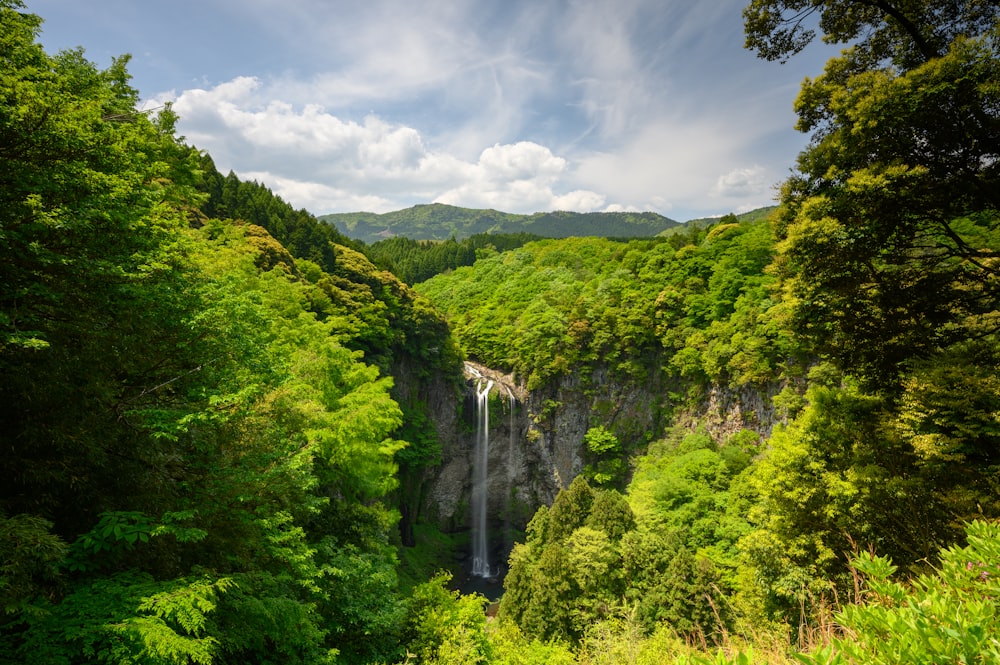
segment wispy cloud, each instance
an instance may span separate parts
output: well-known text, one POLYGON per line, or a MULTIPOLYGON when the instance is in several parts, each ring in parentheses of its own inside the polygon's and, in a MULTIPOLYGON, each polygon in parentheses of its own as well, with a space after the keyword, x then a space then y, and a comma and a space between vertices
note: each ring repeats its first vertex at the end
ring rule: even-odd
POLYGON ((793 70, 759 62, 741 48, 740 0, 697 3, 675 0, 571 0, 559 3, 500 0, 434 0, 418 4, 394 0, 333 4, 316 0, 218 0, 206 20, 217 21, 231 14, 243 32, 233 35, 221 30, 215 53, 226 54, 232 39, 247 65, 241 72, 220 77, 208 61, 203 84, 179 86, 157 98, 173 99, 188 141, 208 151, 221 168, 263 181, 295 205, 320 213, 361 209, 380 211, 433 201, 522 212, 558 208, 577 210, 653 209, 681 219, 771 202, 773 184, 783 177, 805 139, 793 133, 791 105, 802 72, 817 73, 819 66, 793 70))
POLYGON ((567 161, 537 143, 497 144, 482 151, 476 161, 466 161, 448 153, 429 151, 417 129, 387 122, 372 115, 359 122, 343 120, 314 104, 298 109, 285 102, 270 101, 265 104, 255 101, 261 86, 256 79, 242 78, 212 88, 185 91, 173 101, 175 111, 198 129, 186 137, 196 145, 206 148, 219 165, 228 165, 244 177, 267 183, 289 201, 309 201, 309 208, 319 214, 358 208, 380 212, 415 202, 436 201, 471 207, 494 207, 515 212, 529 212, 548 209, 595 210, 604 204, 604 196, 590 191, 565 191, 567 161))

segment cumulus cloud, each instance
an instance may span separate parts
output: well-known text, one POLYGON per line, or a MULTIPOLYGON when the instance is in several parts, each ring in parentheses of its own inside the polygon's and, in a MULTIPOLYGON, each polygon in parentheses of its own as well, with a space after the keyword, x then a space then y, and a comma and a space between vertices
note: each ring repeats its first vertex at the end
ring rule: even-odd
POLYGON ((417 131, 411 128, 391 125, 373 116, 367 117, 363 122, 345 121, 329 113, 320 105, 308 104, 299 110, 285 101, 275 100, 259 105, 254 94, 261 86, 256 79, 244 77, 208 90, 198 89, 185 91, 174 101, 174 108, 182 118, 181 126, 197 144, 226 155, 243 147, 253 148, 259 159, 291 154, 312 159, 319 157, 335 162, 346 168, 367 168, 387 172, 411 170, 419 167, 420 160, 428 154, 417 131))
POLYGON ((687 0, 576 0, 565 4, 526 0, 483 0, 478 2, 371 0, 361 3, 265 0, 177 0, 166 13, 154 3, 130 3, 127 14, 118 11, 119 0, 91 0, 100 11, 86 11, 60 0, 36 0, 46 21, 42 35, 51 51, 80 43, 107 56, 131 51, 135 86, 154 101, 173 100, 181 118, 178 129, 193 144, 209 152, 221 170, 256 176, 295 205, 321 213, 362 209, 379 211, 437 200, 516 211, 562 208, 574 210, 655 210, 682 220, 770 202, 768 187, 789 167, 806 140, 794 131, 793 101, 801 78, 818 74, 836 47, 804 52, 781 68, 760 60, 742 48, 741 0, 694 3, 687 0), (177 49, 176 34, 186 34, 190 48, 177 49))
POLYGON ((604 196, 592 191, 576 190, 563 194, 556 194, 552 189, 560 180, 567 166, 566 160, 556 156, 546 147, 530 142, 519 142, 511 145, 496 145, 483 151, 477 163, 468 165, 461 183, 435 198, 435 202, 474 208, 492 208, 513 212, 533 212, 543 210, 564 210, 582 212, 598 209, 604 204, 604 196))
POLYGON ((566 160, 553 155, 548 148, 531 142, 519 142, 512 145, 496 145, 483 151, 480 156, 478 165, 485 179, 492 181, 530 180, 549 181, 554 180, 566 168, 566 160))
POLYGON ((749 167, 737 168, 718 177, 715 189, 723 197, 743 197, 763 194, 767 189, 769 184, 766 179, 766 171, 760 164, 749 167))
POLYGON ((549 148, 530 141, 494 145, 483 150, 476 161, 467 161, 446 152, 430 150, 416 128, 391 123, 371 114, 359 122, 343 119, 312 103, 298 108, 287 102, 261 99, 262 83, 255 78, 243 77, 208 89, 185 90, 173 102, 181 119, 180 128, 196 145, 207 150, 222 170, 233 169, 243 177, 256 179, 296 206, 318 213, 361 210, 381 212, 427 201, 434 201, 469 207, 489 207, 512 212, 530 212, 553 209, 588 211, 604 206, 604 195, 566 186, 567 160, 554 154, 549 148))

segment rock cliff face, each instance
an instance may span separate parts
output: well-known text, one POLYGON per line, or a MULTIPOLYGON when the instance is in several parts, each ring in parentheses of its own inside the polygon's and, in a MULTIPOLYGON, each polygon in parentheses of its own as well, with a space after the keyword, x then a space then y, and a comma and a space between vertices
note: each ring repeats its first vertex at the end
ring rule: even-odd
POLYGON ((652 385, 624 384, 610 380, 603 369, 584 376, 568 375, 541 390, 529 392, 511 376, 473 363, 467 363, 465 396, 461 415, 456 421, 459 433, 444 446, 442 464, 430 473, 425 514, 447 530, 462 529, 470 524, 469 506, 472 487, 472 452, 475 439, 474 401, 477 383, 487 379, 494 382, 489 401, 489 479, 488 502, 492 530, 497 533, 523 529, 539 506, 551 504, 560 489, 567 486, 584 468, 584 436, 593 423, 612 423, 617 431, 641 436, 658 428, 663 396, 652 385))
POLYGON ((775 383, 770 385, 754 387, 744 386, 737 388, 714 386, 710 388, 698 408, 685 419, 693 424, 701 423, 716 441, 723 441, 742 429, 754 430, 764 439, 769 437, 774 426, 783 421, 783 417, 773 404, 773 399, 784 385, 775 383))
POLYGON ((454 420, 454 436, 443 437, 442 465, 429 472, 426 515, 446 531, 467 528, 471 524, 470 507, 473 480, 472 461, 476 425, 474 415, 476 388, 481 380, 494 381, 489 396, 488 512, 493 531, 501 531, 506 527, 523 528, 539 505, 553 500, 558 489, 553 482, 540 448, 529 443, 531 424, 527 391, 510 376, 469 362, 466 366, 466 386, 458 416, 454 420))
MULTIPOLYGON (((473 481, 473 449, 476 438, 475 399, 478 384, 487 379, 493 381, 489 402, 488 510, 491 541, 498 554, 493 560, 503 561, 512 543, 512 531, 522 531, 540 505, 551 505, 560 489, 566 487, 586 465, 584 437, 590 427, 601 424, 613 429, 622 441, 646 442, 662 434, 670 419, 679 415, 660 379, 621 380, 602 368, 587 373, 566 375, 539 390, 530 392, 512 376, 469 362, 465 368, 465 393, 450 399, 440 395, 428 400, 428 406, 436 411, 435 422, 442 445, 442 464, 426 473, 421 510, 422 519, 435 522, 446 532, 470 528, 473 481)), ((680 419, 692 427, 701 424, 719 441, 746 427, 767 437, 778 417, 770 401, 776 389, 738 390, 716 387, 708 391, 697 408, 680 419)))

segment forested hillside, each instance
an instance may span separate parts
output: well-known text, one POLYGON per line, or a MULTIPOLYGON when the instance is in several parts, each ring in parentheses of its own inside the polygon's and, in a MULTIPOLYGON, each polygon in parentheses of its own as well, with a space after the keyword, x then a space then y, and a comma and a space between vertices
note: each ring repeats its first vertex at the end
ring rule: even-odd
MULTIPOLYGON (((101 70, 77 50, 48 55, 37 42, 40 21, 17 0, 0 0, 0 652, 0 661, 25 664, 434 663, 827 664, 1000 662, 1000 348, 997 337, 1000 235, 1000 17, 993 2, 814 3, 823 35, 853 45, 805 83, 797 105, 801 129, 813 135, 771 216, 741 220, 732 216, 642 238, 487 236, 434 243, 392 240, 368 258, 332 227, 278 199, 265 186, 218 173, 210 157, 176 136, 173 110, 139 113, 124 57, 101 70), (613 400, 589 414, 583 471, 536 513, 512 553, 500 605, 455 591, 446 567, 452 535, 418 523, 423 490, 443 454, 428 394, 449 392, 457 428, 464 357, 509 373, 534 392, 572 378, 584 393, 600 381, 662 392, 655 432, 622 427, 613 400), (722 428, 705 422, 709 404, 735 394, 755 395, 760 410, 722 428)), ((813 38, 792 0, 752 0, 744 13, 749 47, 768 60, 790 57, 813 38)), ((541 425, 563 405, 549 399, 532 418, 541 425)))
POLYGON ((901 394, 868 389, 834 358, 822 358, 799 343, 791 326, 793 306, 781 293, 778 277, 768 273, 776 252, 771 223, 725 221, 684 238, 619 242, 598 239, 542 240, 425 282, 417 288, 444 309, 468 355, 519 374, 536 388, 567 372, 587 375, 590 367, 603 366, 623 384, 637 382, 668 386, 661 405, 678 425, 651 442, 617 432, 612 414, 594 413, 588 438, 589 466, 548 511, 541 510, 530 525, 526 544, 515 549, 500 611, 532 638, 564 640, 584 648, 598 626, 649 635, 666 625, 684 641, 727 642, 754 624, 753 640, 782 640, 786 626, 819 626, 827 604, 856 592, 851 557, 870 548, 912 574, 922 570, 941 547, 959 541, 964 521, 1000 513, 996 492, 997 464, 989 455, 944 455, 927 444, 936 433, 974 427, 987 437, 979 443, 994 451, 992 426, 1000 405, 990 370, 957 364, 958 358, 947 352, 948 385, 959 390, 952 404, 981 404, 984 418, 945 405, 923 362, 915 365, 901 394), (718 440, 697 427, 698 406, 719 389, 772 392, 779 423, 767 441, 748 428, 718 440))
MULTIPOLYGON (((418 240, 402 235, 380 240, 369 245, 361 243, 359 248, 378 266, 392 272, 407 284, 416 284, 436 275, 459 267, 470 266, 480 257, 517 248, 533 240, 541 239, 545 234, 487 232, 465 237, 460 240, 453 236, 446 240, 418 240)), ((665 237, 689 234, 693 229, 702 230, 720 221, 718 217, 693 220, 682 225, 673 225, 659 232, 656 236, 665 237)), ((768 207, 737 215, 733 221, 753 221, 765 219, 776 207, 768 207)), ((616 225, 608 228, 615 233, 596 233, 591 235, 598 237, 607 237, 617 233, 624 237, 629 228, 616 225)), ((568 235, 575 237, 587 237, 586 227, 579 227, 579 231, 568 235)), ((648 237, 648 233, 639 233, 637 237, 648 237)), ((405 227, 400 230, 406 232, 405 227)))
MULTIPOLYGON (((596 662, 657 662, 654 652, 685 662, 685 644, 714 644, 724 651, 717 662, 784 661, 798 647, 800 662, 995 662, 998 613, 988 598, 999 566, 995 539, 1000 469, 1000 401, 996 331, 998 226, 998 29, 996 9, 970 3, 913 5, 906 18, 873 8, 853 14, 846 3, 819 3, 823 30, 834 39, 859 42, 804 86, 797 106, 801 128, 814 138, 782 192, 782 205, 769 220, 692 225, 682 237, 624 243, 592 239, 539 241, 437 277, 417 287, 443 309, 468 355, 523 375, 530 387, 601 364, 617 375, 670 387, 663 403, 678 424, 649 443, 623 438, 596 412, 587 438, 591 466, 547 509, 540 510, 513 554, 499 613, 531 638, 565 642, 596 662), (699 409, 712 393, 773 387, 779 422, 765 441, 748 429, 715 439, 697 426, 699 409), (916 579, 913 589, 884 582, 893 571, 916 579), (991 552, 988 561, 972 560, 972 552, 991 552)), ((745 10, 749 45, 773 60, 793 54, 812 37, 794 15, 795 3, 759 0, 745 10)))
POLYGON ((395 237, 362 247, 362 251, 376 264, 398 276, 404 282, 412 285, 426 280, 435 275, 460 267, 473 265, 479 257, 493 253, 514 249, 541 237, 525 233, 509 234, 480 233, 458 241, 454 237, 445 241, 415 240, 404 237, 395 237))
POLYGON ((417 240, 460 240, 475 234, 531 234, 544 237, 595 236, 606 237, 649 237, 679 224, 654 212, 623 212, 579 213, 558 211, 522 215, 489 210, 468 209, 442 204, 430 204, 382 214, 370 213, 341 213, 324 215, 319 219, 333 226, 346 235, 369 244, 399 236, 417 240))
POLYGON ((2 433, 0 661, 21 663, 360 662, 400 659, 405 608, 396 580, 398 462, 419 466, 433 460, 433 436, 409 444, 393 437, 405 422, 387 368, 408 362, 455 379, 459 361, 440 317, 393 276, 377 269, 310 214, 292 209, 259 185, 219 176, 208 157, 177 140, 170 108, 153 115, 138 113, 124 58, 100 71, 77 50, 49 56, 35 42, 39 20, 9 1, 0 5, 2 40, 0 163, 3 269, 0 326, 0 429, 2 433))

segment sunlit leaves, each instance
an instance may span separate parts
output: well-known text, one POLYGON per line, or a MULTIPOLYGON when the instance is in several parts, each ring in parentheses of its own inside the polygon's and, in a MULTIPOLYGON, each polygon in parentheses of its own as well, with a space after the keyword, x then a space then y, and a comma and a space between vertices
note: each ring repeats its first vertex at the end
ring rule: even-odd
POLYGON ((814 387, 806 394, 809 404, 789 426, 777 429, 770 439, 770 447, 746 476, 757 497, 748 519, 756 528, 740 539, 739 547, 781 605, 796 607, 802 602, 816 602, 835 585, 848 585, 846 556, 854 547, 871 548, 893 556, 900 564, 909 566, 930 556, 935 543, 947 542, 954 535, 931 476, 923 476, 911 446, 893 432, 884 400, 863 394, 853 387, 835 388, 814 387))
POLYGON ((845 606, 836 618, 847 632, 835 638, 830 646, 802 657, 800 662, 814 664, 840 662, 911 664, 938 662, 991 663, 1000 658, 1000 649, 995 638, 1000 626, 996 597, 1000 590, 1000 528, 995 524, 977 521, 966 526, 968 547, 952 547, 942 550, 940 566, 932 573, 921 574, 908 584, 892 580, 891 576, 896 570, 888 558, 861 552, 852 562, 864 581, 864 602, 845 606), (835 653, 845 659, 831 660, 835 653))
MULTIPOLYGON (((821 353, 828 354, 852 372, 887 391, 898 389, 897 379, 909 361, 931 357, 942 346, 993 332, 998 291, 996 266, 1000 240, 996 237, 999 202, 995 194, 1000 176, 997 79, 1000 72, 996 19, 980 4, 925 2, 903 9, 929 36, 942 37, 964 22, 971 31, 936 45, 934 55, 893 69, 874 62, 859 66, 856 49, 830 61, 823 76, 805 82, 796 106, 801 130, 814 132, 813 144, 799 157, 799 172, 784 185, 778 272, 784 277, 795 328, 821 353)), ((839 3, 823 3, 823 12, 833 11, 839 3)))
POLYGON ((638 240, 627 243, 591 238, 540 241, 479 261, 476 265, 433 278, 417 287, 447 314, 467 353, 488 364, 515 369, 533 388, 584 365, 606 364, 621 374, 639 381, 649 380, 648 355, 664 352, 672 356, 671 367, 686 377, 741 383, 765 382, 778 374, 791 353, 791 342, 771 311, 775 304, 768 297, 774 278, 763 273, 774 251, 768 223, 738 223, 732 215, 707 231, 691 230, 700 243, 675 250, 672 243, 684 240, 680 235, 663 241, 638 240))
POLYGON ((217 652, 218 640, 206 630, 220 598, 234 585, 230 579, 201 577, 160 582, 148 575, 124 573, 95 580, 90 584, 78 586, 57 605, 44 606, 45 611, 25 616, 28 629, 14 652, 5 635, 0 645, 5 654, 27 664, 67 663, 76 661, 80 655, 110 662, 133 662, 136 658, 159 665, 211 664, 217 652))
POLYGON ((490 646, 484 629, 486 620, 484 611, 485 597, 472 595, 462 595, 447 588, 451 575, 440 574, 431 580, 417 587, 408 603, 406 620, 407 644, 421 662, 448 665, 490 662, 490 646))

